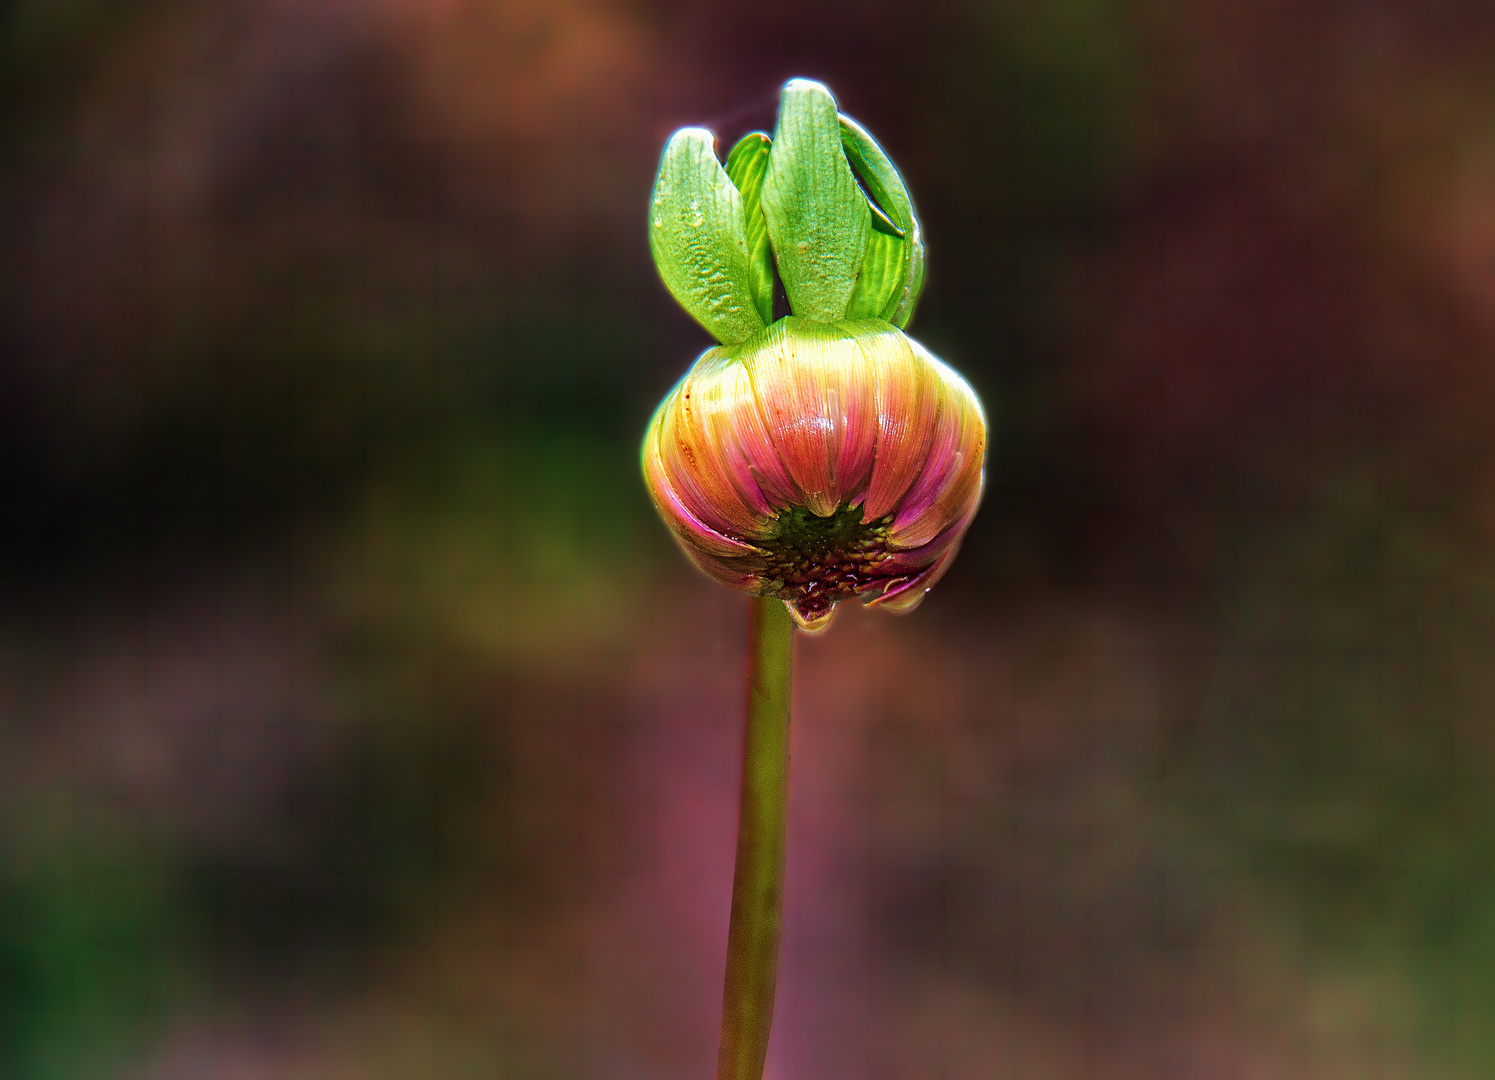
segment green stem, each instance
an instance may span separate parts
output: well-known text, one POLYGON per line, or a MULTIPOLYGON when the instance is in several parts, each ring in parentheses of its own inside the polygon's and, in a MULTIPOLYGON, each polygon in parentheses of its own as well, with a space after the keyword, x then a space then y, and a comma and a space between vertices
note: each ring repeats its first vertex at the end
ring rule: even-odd
POLYGON ((783 601, 755 597, 752 608, 751 659, 741 799, 717 1072, 717 1080, 761 1080, 773 1014, 784 876, 789 754, 789 723, 794 627, 783 601))

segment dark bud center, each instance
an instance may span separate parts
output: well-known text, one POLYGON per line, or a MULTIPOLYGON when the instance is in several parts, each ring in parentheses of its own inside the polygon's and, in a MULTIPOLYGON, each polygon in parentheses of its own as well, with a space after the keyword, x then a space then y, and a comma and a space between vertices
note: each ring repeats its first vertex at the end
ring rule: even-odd
POLYGON ((771 538, 754 540, 754 544, 768 554, 763 572, 769 587, 765 594, 790 602, 806 619, 815 619, 829 611, 833 605, 885 580, 889 575, 878 570, 889 557, 886 537, 894 519, 893 513, 864 525, 861 507, 842 507, 828 517, 819 517, 806 508, 796 507, 782 512, 776 520, 776 531, 771 538))

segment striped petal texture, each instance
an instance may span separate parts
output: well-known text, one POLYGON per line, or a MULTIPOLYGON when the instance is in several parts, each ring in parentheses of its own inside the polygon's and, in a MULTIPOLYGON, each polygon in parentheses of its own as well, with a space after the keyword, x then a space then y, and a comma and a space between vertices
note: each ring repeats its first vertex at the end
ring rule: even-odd
POLYGON ((789 315, 741 343, 707 350, 659 407, 646 434, 642 457, 644 475, 655 506, 691 560, 714 579, 755 595, 782 598, 801 629, 814 632, 828 625, 838 601, 852 598, 899 613, 911 611, 945 570, 974 514, 982 491, 987 426, 977 396, 960 376, 889 322, 875 319, 820 322, 789 315))

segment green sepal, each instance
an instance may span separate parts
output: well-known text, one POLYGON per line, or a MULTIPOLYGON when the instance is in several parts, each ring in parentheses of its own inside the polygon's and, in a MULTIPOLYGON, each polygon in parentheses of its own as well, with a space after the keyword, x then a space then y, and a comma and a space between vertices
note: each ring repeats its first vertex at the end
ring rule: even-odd
POLYGON ((861 271, 872 224, 869 200, 858 185, 844 154, 835 100, 822 84, 797 78, 785 86, 760 202, 778 268, 793 313, 804 318, 830 322, 844 317, 861 271))
POLYGON ((771 249, 760 203, 761 190, 767 171, 771 145, 769 136, 761 132, 752 132, 742 137, 732 149, 725 164, 726 172, 738 189, 743 203, 746 240, 752 276, 753 300, 765 325, 772 322, 773 298, 773 275, 771 249))
POLYGON ((677 301, 720 342, 729 346, 748 339, 767 325, 755 300, 754 279, 747 239, 743 200, 736 185, 716 157, 712 132, 699 128, 684 128, 674 133, 664 151, 651 202, 649 238, 651 251, 660 276, 677 301))
POLYGON ((847 307, 846 319, 881 319, 887 322, 901 297, 908 266, 906 242, 897 236, 874 228, 870 234, 860 273, 847 307))
MULTIPOLYGON (((925 252, 921 229, 905 184, 889 157, 872 136, 856 122, 843 115, 839 117, 840 136, 846 157, 870 197, 902 232, 904 268, 900 274, 890 302, 878 316, 903 329, 910 321, 925 281, 925 252)), ((868 249, 867 258, 869 271, 874 258, 884 257, 868 249)))
POLYGON ((901 329, 906 328, 911 319, 925 284, 926 272, 926 254, 920 233, 911 245, 908 274, 902 294, 892 314, 886 319, 901 329))

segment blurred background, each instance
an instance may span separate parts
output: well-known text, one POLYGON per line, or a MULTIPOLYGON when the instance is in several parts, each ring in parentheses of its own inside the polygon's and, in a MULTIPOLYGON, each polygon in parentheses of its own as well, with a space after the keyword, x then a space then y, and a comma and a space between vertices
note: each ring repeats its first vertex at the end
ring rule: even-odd
POLYGON ((852 609, 800 648, 784 946, 769 1078, 1454 1078, 1495 1074, 1495 10, 1474 0, 950 0, 737 6, 646 0, 7 0, 0 4, 0 852, 0 1075, 26 1080, 374 1080, 705 1077, 713 1069, 736 811, 747 601, 691 572, 654 516, 637 473, 637 444, 653 406, 708 341, 654 277, 644 214, 660 147, 678 125, 712 126, 720 145, 773 122, 778 86, 795 74, 824 79, 904 170, 927 226, 931 281, 911 331, 976 385, 995 425, 984 507, 953 570, 917 614, 900 620, 852 609))

